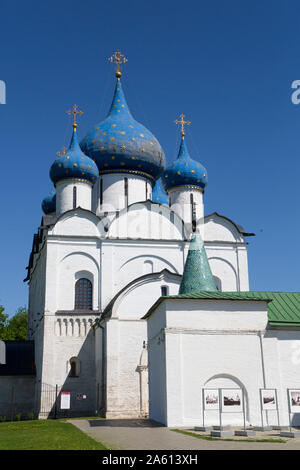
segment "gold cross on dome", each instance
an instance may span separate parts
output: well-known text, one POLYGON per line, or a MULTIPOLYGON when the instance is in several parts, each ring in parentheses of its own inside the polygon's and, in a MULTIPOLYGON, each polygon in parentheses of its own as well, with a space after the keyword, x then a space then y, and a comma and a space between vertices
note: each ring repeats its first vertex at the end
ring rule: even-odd
POLYGON ((64 148, 63 146, 62 151, 58 151, 57 154, 57 155, 61 156, 66 154, 66 150, 67 150, 65 146, 64 148))
POLYGON ((119 78, 121 77, 121 64, 123 64, 127 62, 129 60, 119 51, 121 50, 117 49, 112 56, 108 59, 111 63, 115 63, 116 65, 116 77, 119 78))
POLYGON ((76 128, 77 126, 77 115, 82 115, 83 113, 84 112, 80 110, 76 104, 74 104, 72 111, 71 109, 67 110, 67 114, 71 115, 72 113, 73 115, 73 127, 76 128))
POLYGON ((185 121, 184 119, 185 115, 183 114, 181 114, 180 117, 182 119, 178 120, 176 119, 174 122, 181 125, 181 135, 184 139, 185 133, 184 125, 188 125, 192 122, 190 121, 185 121))

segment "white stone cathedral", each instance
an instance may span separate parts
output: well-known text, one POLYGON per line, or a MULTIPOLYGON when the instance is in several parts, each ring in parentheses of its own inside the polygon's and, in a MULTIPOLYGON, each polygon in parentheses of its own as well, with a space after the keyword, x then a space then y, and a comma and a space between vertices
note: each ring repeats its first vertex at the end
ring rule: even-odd
MULTIPOLYGON (((243 388, 247 395, 247 423, 260 423, 259 388, 276 388, 280 396, 282 420, 287 420, 286 388, 300 388, 299 367, 288 358, 300 336, 293 318, 288 326, 288 318, 270 318, 269 307, 271 295, 249 293, 247 253, 247 237, 253 236, 227 217, 216 213, 204 215, 203 195, 207 181, 207 170, 189 155, 185 139, 183 114, 178 122, 181 126, 181 141, 177 159, 167 168, 164 152, 153 134, 133 118, 126 102, 120 79, 121 54, 117 53, 116 87, 109 114, 78 143, 76 117, 80 111, 74 106, 73 134, 69 148, 62 151, 51 166, 50 177, 57 191, 44 199, 42 206, 45 214, 34 240, 28 268, 29 298, 29 339, 34 340, 36 369, 35 399, 40 417, 46 417, 54 411, 53 395, 46 391, 54 388, 71 392, 71 411, 73 415, 101 415, 107 417, 150 417, 168 426, 196 424, 203 419, 201 396, 202 388, 243 388), (205 249, 202 254, 209 263, 206 274, 213 283, 213 288, 182 289, 178 296, 192 232, 203 238, 205 249)), ((195 280, 200 273, 196 270, 188 273, 195 280)))

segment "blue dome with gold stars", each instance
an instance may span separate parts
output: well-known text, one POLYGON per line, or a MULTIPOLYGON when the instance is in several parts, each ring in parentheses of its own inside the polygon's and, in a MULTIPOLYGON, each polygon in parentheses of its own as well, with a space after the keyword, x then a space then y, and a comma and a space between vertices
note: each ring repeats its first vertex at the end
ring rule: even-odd
POLYGON ((110 110, 106 119, 95 126, 80 143, 82 151, 96 162, 100 174, 106 173, 121 172, 137 174, 155 181, 163 171, 165 167, 165 155, 159 143, 152 133, 134 119, 129 110, 124 94, 121 83, 120 78, 117 78, 115 92, 110 110))
POLYGON ((182 137, 178 156, 174 163, 165 170, 162 175, 163 186, 167 192, 176 187, 195 187, 204 190, 207 183, 207 172, 204 166, 200 163, 191 159, 183 135, 182 137))
POLYGON ((169 204, 169 200, 168 196, 165 191, 163 187, 162 181, 160 178, 156 183, 153 189, 152 194, 152 201, 156 203, 163 204, 168 206, 169 204))
POLYGON ((51 193, 43 199, 42 204, 42 209, 43 211, 46 215, 57 212, 56 211, 56 193, 55 192, 51 193))
POLYGON ((77 136, 77 125, 73 123, 73 133, 69 148, 67 151, 59 152, 59 157, 56 158, 50 169, 50 177, 54 184, 62 180, 69 179, 76 179, 88 181, 93 184, 95 183, 99 175, 98 169, 94 161, 83 153, 80 148, 77 136))

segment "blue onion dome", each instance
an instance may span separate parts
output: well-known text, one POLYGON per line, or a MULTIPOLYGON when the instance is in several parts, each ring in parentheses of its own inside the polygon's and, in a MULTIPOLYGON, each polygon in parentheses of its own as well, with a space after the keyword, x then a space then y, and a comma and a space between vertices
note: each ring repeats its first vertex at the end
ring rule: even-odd
POLYGON ((59 156, 55 160, 50 169, 50 177, 54 184, 54 185, 61 180, 72 179, 87 181, 94 185, 99 175, 98 169, 94 161, 83 153, 80 148, 77 135, 77 124, 73 124, 73 134, 68 151, 58 152, 59 156))
POLYGON ((42 209, 45 214, 48 215, 56 212, 56 193, 54 192, 52 193, 51 193, 43 199, 42 204, 42 209))
POLYGON ((160 178, 156 183, 153 189, 152 194, 152 201, 156 203, 163 204, 168 206, 169 204, 169 200, 168 196, 165 191, 163 187, 162 181, 160 178))
POLYGON ((189 154, 184 138, 184 133, 181 137, 181 141, 178 156, 174 163, 165 170, 162 175, 162 179, 164 187, 167 192, 171 189, 178 187, 193 187, 204 190, 207 183, 207 172, 204 166, 200 163, 192 159, 189 154))
POLYGON ((158 141, 151 132, 133 118, 129 110, 122 87, 120 79, 117 74, 117 80, 114 95, 110 110, 106 119, 95 126, 80 143, 82 151, 96 162, 100 174, 119 172, 131 173, 143 176, 155 181, 161 174, 165 167, 166 162, 164 153, 158 141))

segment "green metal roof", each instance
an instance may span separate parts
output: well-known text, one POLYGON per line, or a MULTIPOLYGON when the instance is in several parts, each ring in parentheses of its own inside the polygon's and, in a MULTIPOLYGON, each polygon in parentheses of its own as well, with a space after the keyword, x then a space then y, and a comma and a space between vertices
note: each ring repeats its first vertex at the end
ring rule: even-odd
POLYGON ((245 300, 268 301, 268 318, 270 326, 300 326, 300 292, 221 292, 208 292, 200 291, 200 292, 189 294, 185 294, 163 297, 169 299, 194 299, 225 300, 245 300))

